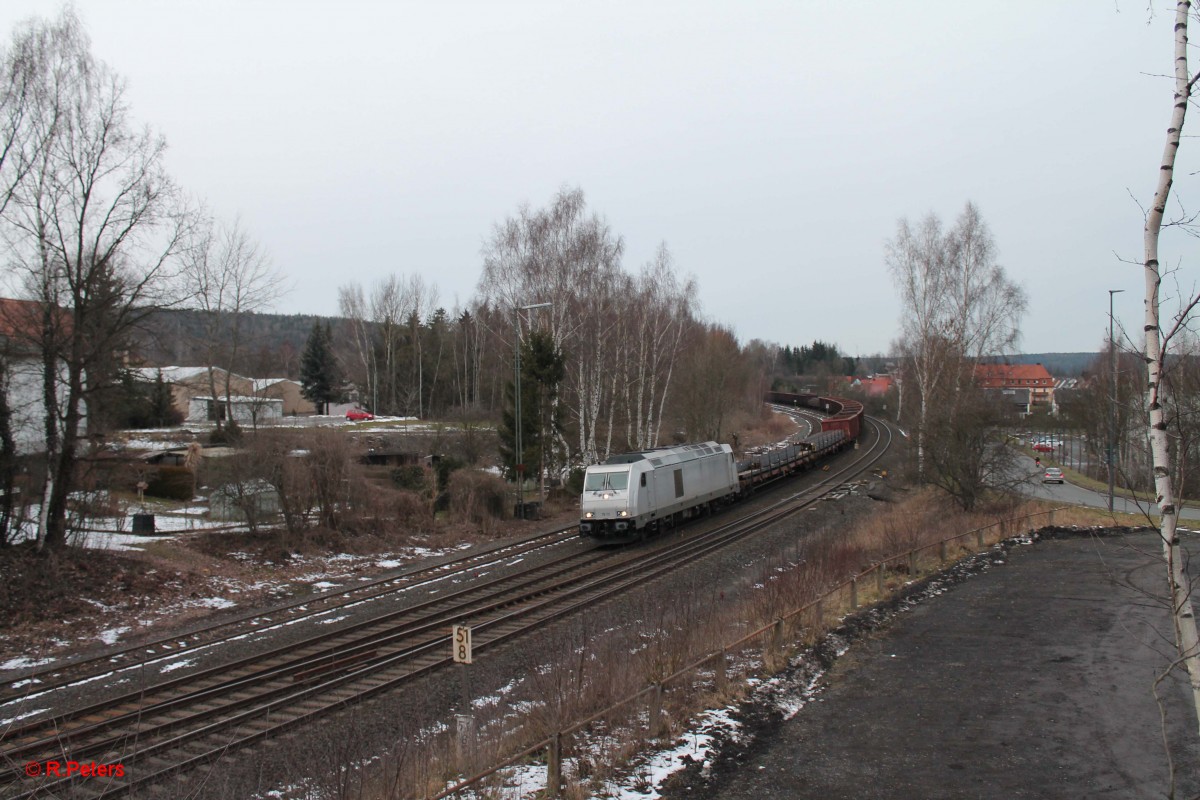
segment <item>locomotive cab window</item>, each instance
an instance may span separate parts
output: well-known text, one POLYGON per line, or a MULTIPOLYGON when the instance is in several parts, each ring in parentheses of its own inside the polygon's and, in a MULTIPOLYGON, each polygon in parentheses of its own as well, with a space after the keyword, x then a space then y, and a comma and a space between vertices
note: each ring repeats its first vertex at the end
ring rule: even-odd
POLYGON ((647 477, 645 472, 640 475, 640 487, 646 487, 647 483, 647 477))
POLYGON ((629 473, 625 472, 595 472, 587 474, 584 491, 623 490, 627 489, 629 473))

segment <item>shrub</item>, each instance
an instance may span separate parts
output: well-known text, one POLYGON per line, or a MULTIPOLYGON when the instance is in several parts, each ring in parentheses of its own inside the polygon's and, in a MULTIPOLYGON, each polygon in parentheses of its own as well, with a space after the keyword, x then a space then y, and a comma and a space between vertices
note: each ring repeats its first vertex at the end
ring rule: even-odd
POLYGON ((427 473, 425 467, 418 465, 410 465, 394 468, 391 473, 391 479, 399 488, 417 492, 427 489, 426 483, 427 473))
POLYGON ((476 524, 484 524, 491 520, 503 518, 506 510, 507 485, 500 477, 493 474, 473 470, 461 469, 450 474, 449 484, 447 489, 451 511, 459 518, 476 524))
POLYGON ((238 444, 242 437, 242 431, 236 420, 230 419, 220 428, 212 431, 209 437, 209 443, 214 446, 227 445, 232 446, 238 444))

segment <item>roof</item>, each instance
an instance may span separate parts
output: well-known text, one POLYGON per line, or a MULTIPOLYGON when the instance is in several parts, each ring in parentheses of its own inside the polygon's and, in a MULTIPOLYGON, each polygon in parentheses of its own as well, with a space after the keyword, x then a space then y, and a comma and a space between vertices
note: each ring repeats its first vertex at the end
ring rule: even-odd
POLYGON ((704 443, 656 448, 644 451, 615 455, 606 460, 603 464, 594 466, 613 466, 631 463, 645 459, 650 461, 655 467, 689 461, 725 451, 723 446, 711 441, 704 443))
POLYGON ((130 371, 147 381, 154 381, 161 372, 164 382, 173 383, 191 379, 200 376, 206 375, 207 367, 192 367, 167 366, 163 367, 141 367, 130 371))
MULTIPOLYGON (((0 336, 19 341, 32 342, 40 340, 42 335, 42 311, 45 305, 40 302, 7 298, 0 298, 0 336)), ((58 308, 58 318, 63 334, 69 333, 72 317, 67 309, 58 308)))
POLYGON ((890 376, 883 375, 861 379, 859 383, 860 388, 869 396, 873 397, 885 395, 891 388, 894 382, 890 376))
POLYGON ((975 368, 976 379, 982 386, 993 388, 1005 386, 1036 386, 1053 387, 1055 381, 1042 364, 978 364, 975 368))

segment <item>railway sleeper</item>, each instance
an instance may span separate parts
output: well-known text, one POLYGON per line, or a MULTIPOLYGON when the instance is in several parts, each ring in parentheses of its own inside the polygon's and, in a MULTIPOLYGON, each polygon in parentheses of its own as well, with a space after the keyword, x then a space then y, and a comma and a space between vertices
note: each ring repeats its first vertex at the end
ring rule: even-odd
POLYGON ((375 657, 378 650, 372 649, 354 655, 335 660, 295 673, 292 678, 294 683, 301 683, 313 678, 323 676, 333 672, 344 672, 350 667, 375 657))

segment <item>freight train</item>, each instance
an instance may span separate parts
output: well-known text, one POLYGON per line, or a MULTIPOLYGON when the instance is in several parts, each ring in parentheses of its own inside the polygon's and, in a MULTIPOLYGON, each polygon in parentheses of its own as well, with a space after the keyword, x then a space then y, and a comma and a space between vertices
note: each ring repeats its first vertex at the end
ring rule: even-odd
POLYGON ((660 448, 615 456, 586 470, 581 501, 580 534, 605 542, 618 543, 634 540, 747 495, 760 483, 810 467, 825 457, 843 449, 857 437, 861 427, 862 405, 837 398, 815 398, 816 405, 809 405, 807 395, 785 395, 772 393, 777 399, 767 399, 776 404, 812 407, 831 415, 823 419, 821 433, 749 453, 746 458, 736 462, 731 447, 713 442, 660 448))

